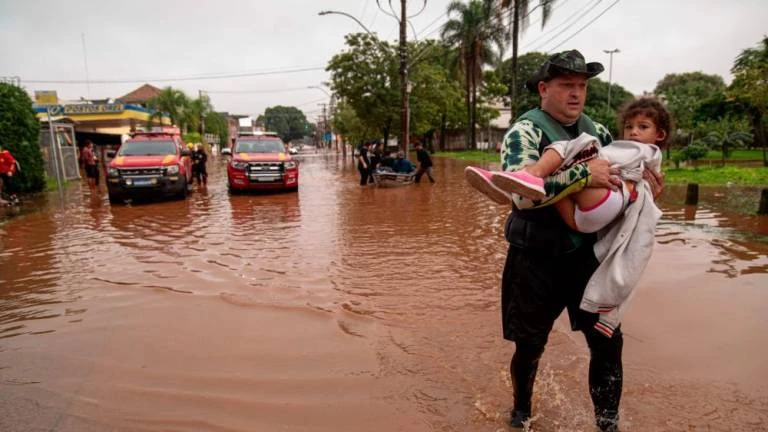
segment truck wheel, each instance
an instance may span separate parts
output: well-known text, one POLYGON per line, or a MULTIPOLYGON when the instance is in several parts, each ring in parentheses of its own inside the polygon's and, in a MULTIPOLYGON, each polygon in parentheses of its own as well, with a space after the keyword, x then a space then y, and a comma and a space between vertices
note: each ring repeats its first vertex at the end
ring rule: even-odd
POLYGON ((183 186, 182 187, 177 196, 180 199, 186 199, 188 194, 188 189, 189 185, 186 180, 186 178, 185 177, 183 186))
POLYGON ((124 200, 119 195, 110 193, 108 195, 109 202, 114 205, 117 204, 124 204, 124 200))

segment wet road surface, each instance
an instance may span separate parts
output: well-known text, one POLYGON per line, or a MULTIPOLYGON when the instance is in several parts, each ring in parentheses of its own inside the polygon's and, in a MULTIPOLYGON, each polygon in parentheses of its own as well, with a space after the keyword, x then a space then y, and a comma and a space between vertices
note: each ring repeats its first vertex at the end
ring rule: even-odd
MULTIPOLYGON (((110 207, 104 193, 94 198, 79 184, 22 214, 0 224, 0 431, 181 430, 249 431, 504 431, 512 398, 507 365, 515 346, 501 339, 498 283, 507 248, 501 233, 507 210, 475 194, 462 179, 463 162, 435 158, 437 181, 394 190, 357 186, 357 169, 334 154, 305 153, 302 160, 299 193, 229 196, 225 186, 224 158, 212 160, 208 189, 198 190, 186 200, 110 207)), ((658 229, 656 249, 623 326, 625 334, 625 389, 622 406, 622 430, 721 430, 748 431, 768 430, 768 218, 729 211, 738 205, 755 205, 760 190, 703 189, 699 208, 684 208, 685 188, 670 188, 660 205, 666 213, 658 229)), ((580 333, 572 333, 561 316, 545 352, 536 389, 534 431, 591 431, 591 405, 586 388, 588 354, 580 333)))

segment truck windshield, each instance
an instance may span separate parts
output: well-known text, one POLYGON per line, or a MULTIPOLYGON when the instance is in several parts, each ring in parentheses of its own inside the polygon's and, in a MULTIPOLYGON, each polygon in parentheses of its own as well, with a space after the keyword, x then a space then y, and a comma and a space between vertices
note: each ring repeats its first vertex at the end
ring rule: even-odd
POLYGON ((241 140, 236 143, 234 153, 276 153, 285 152, 284 143, 278 139, 254 139, 252 140, 241 140))
POLYGON ((154 141, 128 141, 121 146, 117 156, 151 156, 174 155, 176 154, 176 144, 172 141, 163 141, 158 140, 154 141))

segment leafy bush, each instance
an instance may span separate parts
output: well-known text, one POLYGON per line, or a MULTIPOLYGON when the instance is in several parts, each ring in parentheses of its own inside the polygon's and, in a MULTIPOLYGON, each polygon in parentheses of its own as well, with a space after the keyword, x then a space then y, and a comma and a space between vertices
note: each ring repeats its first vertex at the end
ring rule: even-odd
POLYGON ((196 132, 191 132, 193 133, 189 133, 183 134, 183 141, 187 144, 191 143, 193 144, 198 143, 202 143, 202 138, 200 134, 196 132))
POLYGON ((702 158, 706 156, 709 151, 709 147, 698 142, 695 142, 683 148, 676 157, 676 161, 683 160, 687 160, 694 161, 702 158))
POLYGON ((32 106, 32 101, 24 90, 10 84, 0 83, 0 137, 0 146, 9 151, 18 162, 21 168, 14 177, 13 185, 17 192, 35 192, 43 190, 45 186, 45 178, 44 163, 39 144, 39 124, 32 106))

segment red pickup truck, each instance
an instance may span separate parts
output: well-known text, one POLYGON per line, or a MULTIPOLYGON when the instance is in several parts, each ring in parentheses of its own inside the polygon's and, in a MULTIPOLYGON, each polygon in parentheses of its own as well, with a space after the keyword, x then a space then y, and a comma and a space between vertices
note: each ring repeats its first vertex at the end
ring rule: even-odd
POLYGON ((107 172, 107 186, 110 203, 118 203, 127 198, 140 197, 157 197, 174 196, 184 199, 192 185, 190 152, 185 146, 180 136, 166 132, 136 132, 132 137, 122 144, 109 164, 107 172))
POLYGON ((297 191, 299 186, 299 163, 286 150, 283 142, 276 134, 267 132, 250 135, 241 135, 236 139, 233 149, 224 153, 231 153, 232 158, 227 167, 228 181, 229 190, 233 192, 246 190, 281 189, 292 191, 297 191))

